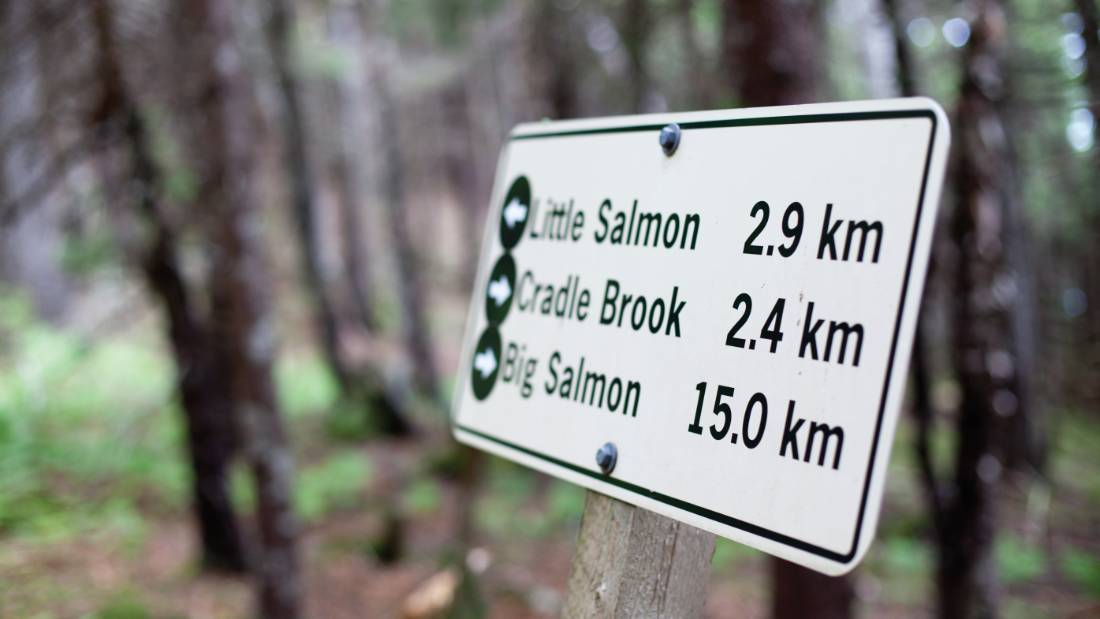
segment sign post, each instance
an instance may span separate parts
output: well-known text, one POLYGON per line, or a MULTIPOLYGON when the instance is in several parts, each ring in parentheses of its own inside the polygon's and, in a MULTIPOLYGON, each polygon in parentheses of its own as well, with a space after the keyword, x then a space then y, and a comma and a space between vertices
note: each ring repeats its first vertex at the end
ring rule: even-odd
POLYGON ((604 494, 589 494, 567 605, 569 616, 632 616, 622 604, 653 602, 642 615, 690 616, 702 598, 697 571, 709 561, 712 538, 689 527, 721 535, 827 574, 842 574, 858 564, 873 538, 917 315, 949 140, 947 119, 939 106, 926 98, 543 123, 517 126, 502 154, 456 390, 453 424, 457 439, 604 494), (679 583, 677 588, 639 597, 645 582, 679 583), (665 555, 661 540, 678 540, 665 555))
POLYGON ((714 534, 589 490, 568 585, 563 615, 567 618, 621 618, 648 617, 670 619, 701 616, 705 600, 705 589, 715 542, 714 534))

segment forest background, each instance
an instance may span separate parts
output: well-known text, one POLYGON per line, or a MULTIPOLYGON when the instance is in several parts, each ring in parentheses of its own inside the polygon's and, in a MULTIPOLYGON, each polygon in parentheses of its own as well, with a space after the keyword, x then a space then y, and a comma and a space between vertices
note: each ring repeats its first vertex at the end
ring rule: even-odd
POLYGON ((584 498, 584 490, 455 446, 448 433, 448 405, 497 154, 512 126, 520 121, 918 95, 934 97, 952 116, 954 144, 903 418, 894 449, 878 538, 863 564, 849 577, 828 580, 727 541, 716 547, 706 602, 706 616, 1062 617, 1100 615, 1100 11, 1093 0, 170 0, 11 0, 0 3, 0 617, 178 618, 183 617, 550 617, 559 614, 584 498))

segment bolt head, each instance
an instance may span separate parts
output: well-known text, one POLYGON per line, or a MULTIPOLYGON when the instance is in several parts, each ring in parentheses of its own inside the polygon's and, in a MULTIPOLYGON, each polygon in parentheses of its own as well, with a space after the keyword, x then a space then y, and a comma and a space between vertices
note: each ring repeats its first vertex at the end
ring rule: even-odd
POLYGON ((670 123, 661 129, 659 136, 659 143, 666 156, 672 156, 677 149, 680 142, 681 134, 681 129, 677 123, 670 123))
POLYGON ((601 470, 605 475, 609 474, 614 470, 617 460, 617 448, 613 443, 607 442, 599 448, 596 454, 596 461, 601 470))

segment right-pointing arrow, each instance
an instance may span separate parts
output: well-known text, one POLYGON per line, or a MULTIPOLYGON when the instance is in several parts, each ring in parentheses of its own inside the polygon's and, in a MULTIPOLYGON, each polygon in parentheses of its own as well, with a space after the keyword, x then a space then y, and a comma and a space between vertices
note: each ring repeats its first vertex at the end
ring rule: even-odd
POLYGON ((497 280, 491 282, 488 288, 488 296, 493 299, 497 306, 503 306, 510 296, 512 291, 508 280, 506 276, 502 274, 497 280))
POLYGON ((494 372, 497 367, 497 362, 493 349, 489 348, 476 354, 474 360, 474 367, 480 374, 482 379, 486 379, 494 372))

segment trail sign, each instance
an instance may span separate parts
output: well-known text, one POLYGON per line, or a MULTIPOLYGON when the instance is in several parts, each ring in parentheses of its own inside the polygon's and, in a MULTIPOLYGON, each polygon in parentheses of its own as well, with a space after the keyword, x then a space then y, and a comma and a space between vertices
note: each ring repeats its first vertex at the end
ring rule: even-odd
POLYGON ((859 562, 873 536, 915 328, 949 141, 949 126, 941 107, 927 99, 893 100, 530 124, 515 128, 500 160, 454 401, 453 430, 459 440, 594 490, 827 573, 842 574, 859 562))

